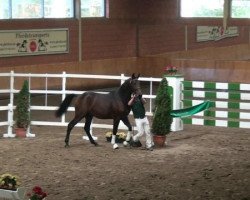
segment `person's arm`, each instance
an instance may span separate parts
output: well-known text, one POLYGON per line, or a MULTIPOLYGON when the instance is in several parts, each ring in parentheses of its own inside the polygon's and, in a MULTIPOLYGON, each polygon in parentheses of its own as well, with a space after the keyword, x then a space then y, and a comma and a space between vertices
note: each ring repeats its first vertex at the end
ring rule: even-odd
POLYGON ((142 105, 143 104, 147 103, 145 102, 147 101, 143 98, 141 98, 142 105))
POLYGON ((134 94, 130 100, 129 99, 128 105, 131 106, 133 105, 131 104, 133 104, 135 99, 135 95, 134 94))

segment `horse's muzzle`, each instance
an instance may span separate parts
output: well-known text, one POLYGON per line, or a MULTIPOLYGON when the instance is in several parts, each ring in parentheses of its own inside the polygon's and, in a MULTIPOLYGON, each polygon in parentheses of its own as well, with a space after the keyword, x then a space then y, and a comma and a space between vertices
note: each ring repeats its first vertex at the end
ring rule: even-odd
POLYGON ((142 93, 140 89, 139 89, 134 92, 135 96, 139 96, 138 97, 142 96, 142 93))

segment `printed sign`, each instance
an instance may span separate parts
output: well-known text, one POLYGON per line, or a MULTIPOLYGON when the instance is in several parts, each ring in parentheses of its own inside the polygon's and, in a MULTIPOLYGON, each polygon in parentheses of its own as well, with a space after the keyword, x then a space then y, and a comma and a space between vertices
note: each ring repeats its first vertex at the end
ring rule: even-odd
POLYGON ((68 29, 34 29, 30 30, 18 30, 0 31, 0 57, 17 56, 25 56, 45 54, 53 54, 68 53, 69 51, 68 33, 68 29))
POLYGON ((197 26, 197 42, 208 41, 212 41, 210 40, 217 41, 226 38, 230 37, 234 37, 239 35, 239 32, 238 27, 228 27, 225 31, 223 27, 217 26, 197 26))

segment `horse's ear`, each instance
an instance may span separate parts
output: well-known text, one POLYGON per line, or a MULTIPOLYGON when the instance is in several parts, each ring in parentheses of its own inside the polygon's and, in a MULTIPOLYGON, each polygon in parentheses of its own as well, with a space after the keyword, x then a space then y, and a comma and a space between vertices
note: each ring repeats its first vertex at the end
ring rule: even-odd
POLYGON ((135 79, 136 78, 134 72, 131 77, 133 79, 135 79))

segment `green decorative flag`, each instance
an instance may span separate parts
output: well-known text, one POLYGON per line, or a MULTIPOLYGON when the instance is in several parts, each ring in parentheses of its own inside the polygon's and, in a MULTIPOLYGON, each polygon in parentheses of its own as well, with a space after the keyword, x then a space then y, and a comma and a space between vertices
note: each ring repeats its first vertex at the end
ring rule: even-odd
POLYGON ((172 110, 170 113, 171 116, 174 117, 186 117, 191 116, 197 113, 205 110, 211 107, 210 102, 211 101, 206 101, 204 102, 199 104, 188 108, 176 110, 172 110))

